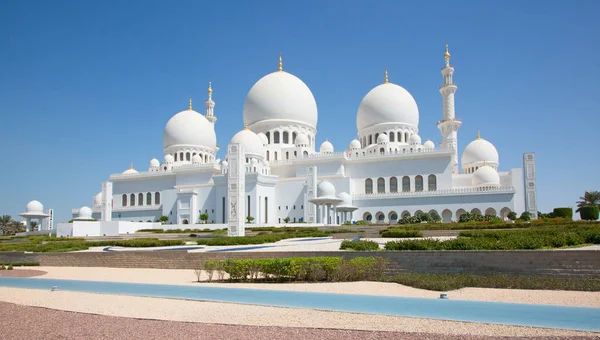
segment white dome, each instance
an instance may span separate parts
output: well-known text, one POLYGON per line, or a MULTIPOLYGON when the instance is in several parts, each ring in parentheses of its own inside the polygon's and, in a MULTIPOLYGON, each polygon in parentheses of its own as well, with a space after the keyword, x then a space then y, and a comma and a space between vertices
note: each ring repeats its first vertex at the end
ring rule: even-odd
POLYGON ((299 133, 296 138, 295 141, 295 145, 298 146, 308 145, 310 144, 309 139, 307 135, 303 133, 299 133))
POLYGON ((101 192, 94 196, 93 202, 95 207, 101 206, 102 204, 102 192, 101 192))
POLYGON ((419 115, 417 104, 411 94, 401 86, 390 83, 386 83, 378 86, 373 89, 364 97, 359 106, 357 117, 357 127, 359 131, 378 124, 387 123, 393 123, 407 125, 418 129, 419 115))
POLYGON ((496 186, 500 186, 500 180, 498 172, 488 165, 485 165, 480 167, 473 173, 472 178, 472 185, 476 187, 496 186))
POLYGON ((261 140, 257 134, 246 128, 246 129, 240 131, 231 139, 230 144, 239 144, 243 146, 246 154, 257 156, 263 158, 265 153, 265 149, 261 140))
POLYGON ((29 213, 43 213, 43 206, 40 202, 36 200, 31 200, 26 206, 26 212, 29 213))
POLYGON ((153 158, 150 162, 150 167, 158 167, 160 166, 160 162, 155 158, 153 158))
POLYGON ((226 161, 224 161, 220 164, 224 167, 227 167, 228 166, 228 162, 226 161))
POLYGON ((331 197, 335 198, 336 197, 335 188, 332 183, 331 183, 327 181, 323 181, 318 185, 317 190, 317 194, 318 198, 327 197, 331 197))
POLYGON ((172 155, 168 154, 166 156, 165 154, 164 161, 165 163, 170 164, 168 163, 173 163, 174 161, 174 157, 172 155))
POLYGON ((413 134, 409 139, 409 143, 412 144, 417 144, 417 145, 421 144, 421 137, 417 134, 413 134))
POLYGON ((257 134, 261 141, 264 146, 268 145, 268 139, 266 135, 264 133, 260 132, 257 134))
POLYGON ((431 140, 427 140, 423 145, 426 149, 435 149, 435 145, 431 140))
POLYGON ((125 170, 122 174, 127 175, 138 174, 138 171, 134 169, 132 165, 131 165, 129 169, 125 170))
POLYGON ((343 201, 339 204, 341 205, 346 206, 351 206, 352 204, 352 198, 349 194, 345 192, 340 192, 342 193, 338 194, 338 198, 342 200, 343 201))
POLYGON ((355 140, 352 140, 349 146, 349 149, 352 150, 361 149, 361 143, 357 139, 353 139, 355 140))
POLYGON ((386 134, 381 133, 377 138, 377 141, 375 141, 379 144, 380 143, 388 143, 389 141, 389 136, 386 134))
POLYGON ((92 209, 86 206, 84 206, 80 208, 78 212, 78 219, 92 219, 92 209))
POLYGON ((305 83, 295 76, 289 73, 282 71, 278 71, 269 74, 257 81, 250 90, 245 101, 243 111, 243 118, 246 123, 250 125, 262 121, 272 120, 279 121, 294 121, 303 123, 313 128, 316 128, 318 116, 316 102, 310 90, 305 83))
POLYGON ((202 157, 197 154, 192 156, 192 163, 201 163, 202 161, 202 157))
POLYGON ((323 153, 332 153, 334 152, 334 148, 332 144, 327 140, 323 142, 320 147, 320 152, 323 153))
POLYGON ((499 156, 497 151, 493 144, 484 139, 477 137, 479 138, 468 144, 462 154, 461 162, 463 169, 471 165, 477 164, 485 162, 489 165, 498 166, 499 156))
POLYGON ((212 150, 216 150, 216 136, 213 124, 208 121, 203 115, 193 110, 186 110, 175 114, 167 123, 163 135, 163 145, 165 149, 175 146, 198 146, 207 148, 212 150))

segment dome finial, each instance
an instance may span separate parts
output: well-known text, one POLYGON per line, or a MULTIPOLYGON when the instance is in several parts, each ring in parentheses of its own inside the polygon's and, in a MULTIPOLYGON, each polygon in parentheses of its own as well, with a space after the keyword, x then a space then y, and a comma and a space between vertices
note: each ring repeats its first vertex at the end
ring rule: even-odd
POLYGON ((279 53, 279 59, 278 70, 279 72, 283 71, 282 64, 282 55, 280 51, 279 53))
POLYGON ((479 130, 478 129, 477 136, 477 140, 480 140, 481 139, 481 135, 479 130))
POLYGON ((192 97, 190 97, 189 100, 189 105, 188 109, 191 110, 192 110, 192 97))
POLYGON ((248 130, 248 124, 246 121, 244 124, 244 130, 248 130))
POLYGON ((388 71, 386 66, 385 68, 385 72, 384 81, 385 84, 389 83, 388 75, 388 71))
POLYGON ((130 162, 130 168, 129 169, 133 170, 134 169, 133 166, 132 162, 130 162))
POLYGON ((445 52, 444 57, 447 61, 448 60, 450 59, 450 55, 448 47, 448 45, 446 42, 445 47, 445 52))
POLYGON ((207 89, 209 99, 211 99, 213 90, 212 89, 212 85, 210 80, 208 83, 208 91, 207 89))
POLYGON ((487 165, 485 160, 484 159, 483 166, 486 166, 487 165))

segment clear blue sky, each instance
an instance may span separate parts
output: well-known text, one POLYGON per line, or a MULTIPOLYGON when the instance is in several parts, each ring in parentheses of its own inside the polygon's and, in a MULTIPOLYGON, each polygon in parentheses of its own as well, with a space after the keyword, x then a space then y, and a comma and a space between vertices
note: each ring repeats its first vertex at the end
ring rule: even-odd
POLYGON ((151 158, 162 160, 162 132, 170 116, 186 108, 190 95, 202 113, 207 81, 212 79, 218 119, 216 127, 221 159, 230 138, 243 127, 242 110, 246 94, 257 79, 277 69, 277 52, 284 52, 284 69, 300 77, 314 93, 319 111, 318 144, 327 138, 341 151, 356 134, 355 114, 362 97, 371 89, 382 82, 384 66, 389 68, 390 81, 405 87, 415 97, 420 109, 420 136, 438 143, 441 139, 435 123, 442 117, 439 89, 445 42, 449 42, 457 85, 456 111, 463 124, 459 132, 460 153, 479 131, 499 150, 501 171, 522 166, 522 152, 536 151, 539 207, 542 212, 557 206, 572 206, 586 189, 600 190, 597 132, 600 114, 600 19, 600 1, 282 1, 151 1, 7 0, 0 2, 0 148, 3 160, 0 169, 0 214, 18 215, 33 198, 56 210, 57 221, 68 221, 71 209, 90 204, 109 174, 123 172, 131 161, 137 169, 146 171, 151 158))

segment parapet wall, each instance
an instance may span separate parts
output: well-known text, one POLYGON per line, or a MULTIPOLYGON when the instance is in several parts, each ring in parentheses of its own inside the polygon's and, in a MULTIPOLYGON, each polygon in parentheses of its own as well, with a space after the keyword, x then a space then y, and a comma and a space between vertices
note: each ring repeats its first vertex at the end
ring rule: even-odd
POLYGON ((109 252, 51 253, 28 254, 12 252, 0 253, 0 262, 38 262, 43 266, 104 267, 133 268, 192 269, 202 269, 204 260, 273 258, 280 257, 341 256, 348 258, 364 256, 379 256, 389 259, 388 273, 392 274, 404 271, 430 273, 464 273, 483 274, 500 273, 509 274, 596 277, 600 277, 600 251, 550 250, 548 251, 431 251, 367 252, 344 251, 340 252, 230 252, 208 253, 189 253, 185 251, 143 251, 109 252))

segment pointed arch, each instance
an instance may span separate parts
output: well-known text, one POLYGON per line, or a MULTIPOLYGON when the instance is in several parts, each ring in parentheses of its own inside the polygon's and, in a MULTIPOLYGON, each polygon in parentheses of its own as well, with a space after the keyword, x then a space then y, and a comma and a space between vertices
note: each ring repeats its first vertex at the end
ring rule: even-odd
POLYGON ((385 179, 381 177, 377 179, 377 192, 380 193, 385 193, 385 179))
POLYGON ((398 187, 397 178, 395 177, 391 177, 390 180, 390 192, 393 193, 397 193, 398 191, 398 187))
POLYGON ((125 207, 126 207, 128 203, 128 199, 127 194, 123 194, 122 197, 122 206, 125 207))
POLYGON ((372 194, 373 192, 373 180, 371 178, 367 178, 365 181, 365 193, 368 194, 372 194))

